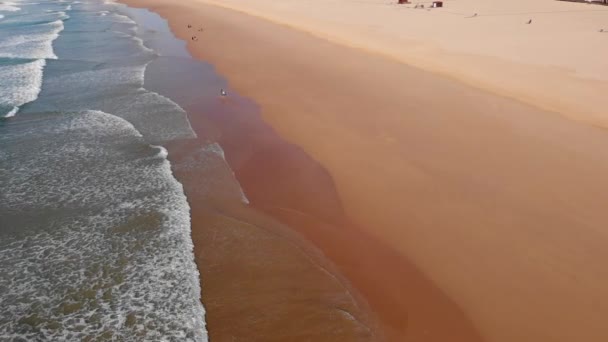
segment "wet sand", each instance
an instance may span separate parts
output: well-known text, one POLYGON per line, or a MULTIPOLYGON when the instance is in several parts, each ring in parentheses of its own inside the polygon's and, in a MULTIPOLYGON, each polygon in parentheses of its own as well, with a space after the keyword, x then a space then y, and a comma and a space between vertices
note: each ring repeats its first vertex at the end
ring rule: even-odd
POLYGON ((182 67, 155 66, 156 73, 146 75, 147 86, 172 98, 186 109, 199 139, 172 143, 168 147, 175 175, 184 186, 192 211, 192 225, 196 259, 199 267, 209 333, 211 340, 284 341, 349 341, 400 340, 406 335, 414 340, 440 341, 449 338, 455 341, 478 341, 479 337, 461 311, 409 261, 386 245, 363 231, 346 217, 332 178, 324 168, 301 149, 278 136, 273 128, 263 121, 256 105, 231 93, 226 99, 219 96, 219 86, 212 75, 199 75, 186 64, 182 67), (201 148, 215 141, 220 143, 229 162, 253 207, 243 205, 235 193, 229 169, 210 170, 205 160, 209 155, 201 156, 201 148), (179 73, 182 84, 166 84, 165 72, 179 73), (203 94, 199 101, 189 101, 193 92, 203 94))
MULTIPOLYGON (((243 14, 204 5, 176 5, 163 0, 145 1, 134 0, 129 3, 149 7, 169 19, 173 29, 181 38, 191 35, 184 24, 204 25, 205 31, 198 43, 189 45, 196 57, 212 62, 238 92, 255 100, 262 110, 261 117, 286 141, 296 144, 328 173, 315 173, 293 161, 294 147, 254 149, 254 144, 233 144, 223 140, 228 160, 255 207, 291 226, 322 250, 366 301, 391 341, 478 341, 477 331, 488 341, 602 341, 608 339, 603 319, 608 313, 608 278, 600 261, 608 257, 607 213, 602 206, 608 199, 608 156, 608 137, 605 131, 434 75, 386 59, 341 46, 243 14), (237 158, 239 151, 260 151, 260 158, 237 158), (287 168, 262 156, 286 156, 287 168), (292 172, 302 170, 310 176, 296 178, 292 172), (265 177, 270 170, 280 170, 265 177)), ((246 137, 251 127, 237 131, 239 120, 227 123, 224 130, 237 138, 246 137)), ((209 329, 213 335, 213 310, 208 307, 209 329)), ((256 139, 271 145, 267 130, 256 139)), ((199 262, 203 275, 203 302, 205 298, 205 266, 199 262)))
MULTIPOLYGON (((206 221, 193 214, 193 227, 195 239, 196 251, 202 251, 200 262, 203 291, 203 301, 207 307, 210 337, 232 334, 236 322, 255 318, 259 325, 258 311, 282 309, 290 310, 277 320, 276 326, 269 324, 259 330, 244 330, 242 336, 248 339, 271 340, 285 338, 296 341, 305 340, 310 332, 323 331, 315 337, 314 341, 359 340, 401 340, 406 336, 412 340, 441 341, 447 339, 454 341, 480 341, 475 331, 457 306, 407 260, 385 244, 360 229, 346 217, 332 179, 325 169, 299 148, 283 140, 257 113, 239 110, 239 105, 228 99, 220 101, 220 107, 202 110, 188 109, 192 113, 201 113, 199 117, 192 117, 193 125, 197 132, 211 126, 217 129, 217 140, 226 152, 226 158, 246 193, 254 208, 287 225, 279 228, 258 212, 241 208, 237 209, 241 221, 256 224, 260 229, 259 237, 244 239, 237 235, 235 247, 226 249, 215 244, 208 231, 206 221), (297 260, 281 250, 296 247, 309 251, 305 237, 324 253, 317 262, 327 268, 331 278, 337 277, 352 296, 354 308, 332 307, 331 296, 317 298, 318 288, 325 279, 311 276, 310 271, 300 273, 297 260), (222 306, 222 315, 218 317, 217 307, 206 304, 216 302, 218 294, 209 291, 209 282, 216 283, 221 290, 231 281, 243 282, 243 277, 250 279, 250 272, 245 264, 236 269, 224 266, 232 259, 234 254, 256 259, 261 266, 259 272, 272 275, 271 281, 263 282, 264 277, 257 277, 243 287, 250 293, 244 298, 253 309, 244 312, 240 302, 222 306), (304 321, 300 326, 293 323, 311 315, 311 308, 300 308, 300 296, 316 298, 320 306, 312 310, 314 314, 323 317, 339 309, 353 315, 371 330, 363 335, 358 325, 345 324, 338 329, 324 319, 304 321), (291 241, 279 240, 272 246, 255 243, 270 232, 277 235, 277 230, 292 237, 291 241), (213 271, 206 272, 209 254, 215 255, 213 271), (299 292, 280 295, 278 291, 296 286, 299 292), (334 330, 342 331, 347 336, 336 339, 334 330), (293 230, 302 235, 292 235, 284 230, 293 230)), ((178 176, 187 189, 198 186, 178 172, 178 176)), ((193 205, 193 213, 198 213, 196 194, 187 194, 193 205)), ((223 203, 218 208, 234 213, 234 206, 223 203)), ((185 148, 179 147, 170 149, 179 156, 185 148)), ((230 292, 219 297, 228 298, 236 295, 230 292)), ((340 288, 331 290, 339 294, 340 288)))
MULTIPOLYGON (((237 184, 232 181, 229 165, 210 167, 209 159, 219 156, 203 152, 209 149, 210 143, 219 140, 226 154, 238 158, 259 160, 265 144, 253 143, 245 137, 257 132, 255 115, 250 125, 241 123, 250 121, 255 111, 243 103, 224 107, 224 103, 218 100, 214 109, 209 103, 195 104, 186 108, 198 139, 172 142, 168 148, 174 174, 183 185, 191 208, 192 228, 195 257, 201 276, 202 300, 206 310, 207 329, 211 341, 361 341, 382 340, 374 317, 356 292, 319 250, 285 225, 243 203, 240 196, 235 196, 237 184), (237 122, 229 128, 218 121, 218 117, 229 118, 237 122), (233 150, 233 146, 248 147, 233 150)), ((301 160, 303 164, 322 172, 315 163, 310 163, 304 153, 290 155, 301 160)), ((264 177, 270 176, 281 177, 280 172, 267 174, 263 166, 250 171, 264 177)), ((281 154, 263 161, 273 164, 282 163, 285 156, 281 154)), ((274 141, 270 146, 291 149, 284 141, 274 141)), ((250 197, 260 195, 253 191, 250 197)))
MULTIPOLYGON (((179 101, 184 92, 210 92, 209 85, 200 89, 190 75, 184 77, 181 86, 166 85, 161 74, 147 75, 147 86, 169 96, 184 105, 199 139, 171 143, 168 147, 174 173, 184 186, 192 211, 192 225, 196 259, 199 267, 209 333, 212 340, 224 341, 232 338, 257 341, 287 340, 296 341, 381 341, 387 338, 397 340, 406 333, 414 338, 441 340, 449 336, 460 336, 462 341, 477 341, 478 337, 457 307, 407 261, 384 244, 355 227, 345 216, 333 182, 326 170, 299 148, 281 139, 269 125, 263 122, 254 104, 233 94, 227 99, 211 96, 198 102, 179 101), (208 169, 208 155, 201 155, 201 148, 215 141, 219 142, 254 208, 242 204, 229 177, 230 171, 226 165, 220 170, 208 169), (381 319, 369 308, 368 299, 371 305, 381 313, 381 319), (442 330, 434 330, 432 324, 442 324, 442 330)), ((201 80, 209 79, 204 75, 198 75, 201 80)))

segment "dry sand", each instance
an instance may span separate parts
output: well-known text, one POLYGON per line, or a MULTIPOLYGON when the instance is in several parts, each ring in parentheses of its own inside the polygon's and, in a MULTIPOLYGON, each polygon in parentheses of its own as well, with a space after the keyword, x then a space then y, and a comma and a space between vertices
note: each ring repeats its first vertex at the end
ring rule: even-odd
POLYGON ((520 100, 547 110, 555 111, 572 118, 608 128, 608 116, 605 109, 608 105, 604 91, 608 85, 608 33, 600 33, 601 28, 608 32, 608 7, 552 0, 444 0, 444 8, 427 9, 432 1, 411 1, 412 4, 400 5, 388 0, 254 0, 193 0, 192 2, 209 3, 237 10, 301 30, 331 41, 382 55, 395 60, 465 82, 470 85, 520 100), (424 4, 426 9, 414 9, 415 4, 424 4), (532 25, 526 24, 532 18, 532 25))
MULTIPOLYGON (((602 97, 594 85, 605 85, 606 65, 599 57, 606 55, 596 16, 605 16, 604 7, 545 1, 511 1, 500 5, 517 14, 483 18, 484 7, 476 7, 479 18, 467 19, 452 14, 393 7, 372 7, 378 2, 314 1, 225 1, 253 14, 253 6, 298 28, 298 18, 322 32, 304 33, 236 12, 192 2, 132 0, 132 4, 149 7, 168 18, 179 37, 191 37, 185 26, 189 21, 205 26, 205 33, 190 48, 196 56, 213 63, 241 94, 251 97, 261 106, 263 118, 285 139, 297 144, 329 171, 347 217, 382 244, 415 265, 460 307, 488 341, 608 341, 604 319, 608 314, 608 275, 602 262, 608 258, 608 178, 608 133, 586 122, 604 126, 602 97), (449 71, 450 78, 406 66, 401 61, 410 61, 408 53, 399 58, 372 46, 374 40, 361 33, 375 31, 365 19, 381 24, 418 22, 416 37, 425 37, 424 30, 434 31, 429 46, 418 45, 406 28, 400 49, 424 58, 431 70, 449 71), (478 51, 443 51, 438 41, 460 47, 472 43, 460 34, 475 31, 480 46, 487 46, 487 56, 478 51), (533 25, 523 24, 536 4, 553 8, 580 9, 580 13, 535 15, 533 25), (318 39, 323 32, 338 43, 349 39, 332 36, 344 31, 351 39, 348 45, 367 45, 356 38, 360 34, 374 54, 318 39), (457 20, 487 20, 486 25, 447 25, 457 20), (434 69, 431 56, 438 53, 436 61, 446 61, 446 69, 434 69), (540 17, 553 24, 549 29, 535 26, 540 17), (509 19, 517 22, 511 27, 493 23, 509 19), (536 105, 525 104, 493 93, 508 95, 536 105), (332 20, 341 30, 321 25, 332 20), (537 108, 558 109, 563 116, 537 108), (474 77, 487 77, 487 84, 474 77), (429 24, 416 16, 427 16, 429 24)), ((358 288, 384 323, 390 326, 390 314, 360 282, 358 288)), ((441 332, 443 322, 432 322, 433 311, 440 317, 445 300, 426 316, 424 325, 441 332)), ((457 340, 409 335, 409 325, 401 338, 393 336, 393 340, 432 341, 457 340)), ((327 255, 348 245, 348 239, 328 245, 315 241, 327 255)), ((357 277, 371 279, 370 267, 347 275, 357 288, 357 277)), ((391 28, 376 41, 387 46, 396 39, 391 28)), ((445 3, 464 6, 473 2, 464 0, 445 3)), ((416 318, 416 307, 406 308, 416 318)), ((359 254, 365 256, 368 251, 360 247, 359 254)), ((392 270, 399 275, 399 265, 392 270)))

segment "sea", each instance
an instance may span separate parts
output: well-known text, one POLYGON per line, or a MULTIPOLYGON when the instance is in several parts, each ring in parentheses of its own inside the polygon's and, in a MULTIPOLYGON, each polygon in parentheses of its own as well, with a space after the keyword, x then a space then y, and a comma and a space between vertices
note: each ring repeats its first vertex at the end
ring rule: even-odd
MULTIPOLYGON (((59 0, 0 0, 0 341, 207 341, 198 270, 194 262, 190 222, 190 208, 182 186, 173 175, 165 145, 171 141, 196 138, 185 111, 176 101, 147 85, 146 74, 164 75, 167 84, 180 82, 163 68, 190 59, 184 44, 172 36, 165 21, 153 13, 102 0, 63 1, 59 0)), ((221 148, 215 143, 208 148, 221 156, 221 148)))

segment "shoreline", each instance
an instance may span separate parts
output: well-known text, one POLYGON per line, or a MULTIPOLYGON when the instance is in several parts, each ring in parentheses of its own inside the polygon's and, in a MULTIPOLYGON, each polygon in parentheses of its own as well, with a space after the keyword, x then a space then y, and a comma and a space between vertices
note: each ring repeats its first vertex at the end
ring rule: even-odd
MULTIPOLYGON (((195 58, 212 62, 238 92, 260 104, 262 118, 285 140, 298 146, 330 174, 346 217, 370 237, 381 242, 378 252, 396 252, 383 260, 405 260, 424 272, 421 282, 427 291, 436 284, 440 306, 426 306, 409 301, 421 293, 407 293, 399 287, 381 295, 405 293, 409 298, 397 297, 417 325, 408 327, 408 338, 443 341, 441 336, 427 338, 427 332, 441 334, 446 326, 436 316, 442 305, 450 309, 446 317, 457 317, 458 326, 476 340, 478 332, 487 341, 545 340, 570 341, 574 339, 599 340, 607 337, 600 318, 606 312, 586 299, 604 303, 608 297, 601 267, 591 261, 606 258, 606 237, 600 232, 608 218, 598 203, 607 202, 608 186, 603 176, 608 170, 608 161, 602 152, 608 148, 607 132, 439 76, 341 46, 246 15, 200 3, 177 5, 161 0, 142 3, 136 0, 128 2, 152 9, 169 20, 173 31, 182 39, 190 37, 184 23, 204 24, 205 33, 197 44, 188 44, 195 58)), ((352 240, 324 242, 303 225, 302 232, 327 254, 335 249, 334 261, 340 269, 339 255, 352 240)), ((351 273, 347 278, 359 289, 390 332, 390 310, 376 306, 351 273)), ((399 272, 401 266, 379 264, 358 271, 359 263, 350 268, 367 282, 374 267, 387 266, 389 278, 399 272)), ((254 201, 253 205, 279 218, 285 211, 273 208, 280 197, 254 201)), ((405 332, 392 332, 391 340, 398 340, 405 332)), ((238 164, 232 161, 233 169, 242 182, 238 164)), ((343 261, 341 270, 346 276, 349 262, 343 261)), ((249 196, 247 184, 256 185, 252 180, 242 184, 249 196)), ((430 297, 420 299, 427 304, 430 297)))
MULTIPOLYGON (((190 206, 195 259, 199 269, 202 292, 202 301, 205 307, 207 328, 210 339, 223 341, 227 339, 272 340, 281 337, 320 341, 350 340, 355 341, 382 340, 381 332, 377 331, 375 319, 359 296, 339 274, 334 265, 314 246, 304 240, 301 236, 273 218, 243 203, 245 199, 235 195, 237 184, 226 179, 232 172, 223 156, 219 155, 214 142, 225 128, 215 120, 219 117, 226 116, 245 121, 252 111, 247 103, 240 103, 231 108, 210 105, 206 103, 194 103, 185 108, 199 138, 173 141, 167 145, 174 175, 182 183, 190 206), (220 172, 215 172, 206 166, 209 158, 225 160, 220 172), (211 184, 205 184, 201 179, 212 179, 211 184), (302 317, 304 322, 296 322, 302 317)), ((220 139, 225 154, 233 155, 230 143, 240 143, 237 139, 220 139)), ((248 126, 232 130, 245 134, 251 132, 248 126)), ((251 153, 259 147, 255 142, 245 153, 251 153)), ((280 158, 267 158, 267 162, 280 161, 280 158)), ((282 146, 283 142, 277 141, 276 146, 282 146)))
MULTIPOLYGON (((406 335, 410 339, 446 340, 471 342, 482 341, 468 320, 454 303, 407 259, 394 252, 389 246, 360 229, 346 217, 331 177, 324 168, 298 147, 282 139, 260 116, 250 105, 238 99, 234 103, 229 99, 214 107, 208 103, 187 107, 192 126, 199 136, 195 141, 170 143, 167 147, 176 176, 183 185, 192 210, 192 228, 196 259, 201 275, 202 299, 206 309, 209 335, 211 339, 224 339, 235 334, 249 338, 253 328, 243 329, 236 318, 253 319, 252 313, 243 313, 244 308, 237 306, 208 304, 224 300, 228 296, 219 289, 231 281, 241 281, 248 276, 249 271, 242 268, 237 272, 231 264, 232 257, 209 243, 210 233, 205 224, 213 216, 226 210, 225 217, 243 215, 242 222, 259 222, 254 226, 284 237, 283 241, 303 249, 308 256, 317 255, 316 261, 330 278, 339 279, 340 286, 346 287, 355 307, 348 309, 342 305, 334 309, 327 307, 314 315, 334 317, 332 313, 335 309, 367 328, 368 332, 362 331, 356 326, 342 325, 343 336, 335 336, 333 319, 308 322, 302 327, 293 327, 292 321, 310 314, 309 309, 295 308, 296 312, 279 319, 280 324, 288 327, 258 330, 255 338, 275 339, 283 333, 286 338, 306 340, 306 330, 312 331, 315 341, 355 340, 368 341, 401 341, 406 335), (227 199, 213 200, 198 193, 196 178, 202 175, 197 170, 181 171, 179 167, 196 154, 196 149, 208 143, 209 139, 220 143, 226 154, 226 158, 256 211, 227 199), (206 264, 210 262, 216 266, 212 271, 206 264), (227 268, 224 272, 218 270, 222 264, 227 268), (365 256, 360 253, 363 248, 368 252, 365 256)), ((309 277, 269 268, 263 272, 275 273, 279 285, 269 284, 276 291, 293 281, 310 284, 309 277)), ((250 284, 244 291, 254 291, 250 300, 258 296, 269 301, 254 300, 253 307, 271 305, 292 307, 300 295, 292 294, 282 303, 275 303, 263 293, 255 293, 258 284, 250 284)), ((313 296, 317 287, 325 285, 314 285, 302 292, 313 296)), ((334 300, 329 297, 318 302, 322 306, 331 305, 334 300)), ((247 243, 234 236, 225 236, 237 244, 247 243)), ((289 267, 297 267, 298 263, 292 260, 289 267)), ((127 1, 128 6, 139 7, 127 1)))
MULTIPOLYGON (((273 340, 281 336, 305 340, 326 341, 344 340, 355 341, 382 340, 381 332, 377 330, 375 317, 371 315, 364 301, 320 251, 294 231, 249 205, 226 160, 225 154, 244 160, 251 156, 274 165, 280 162, 285 155, 264 157, 263 148, 294 149, 279 139, 248 142, 251 136, 267 135, 269 128, 261 122, 255 104, 232 93, 229 100, 213 94, 221 87, 229 89, 221 78, 208 64, 189 58, 175 60, 170 63, 160 56, 146 72, 146 86, 177 102, 188 114, 191 126, 197 134, 197 138, 171 141, 167 145, 173 173, 183 186, 190 206, 195 261, 198 267, 210 339, 214 340, 239 339, 273 340), (225 152, 218 141, 227 147, 225 152)), ((300 150, 289 156, 320 170, 300 150)), ((277 176, 280 172, 270 170, 266 174, 277 176)), ((249 173, 256 172, 258 162, 249 173)), ((154 27, 154 21, 147 26, 154 27)))
MULTIPOLYGON (((460 310, 408 260, 393 252, 391 248, 354 225, 345 215, 332 179, 325 169, 302 150, 281 138, 257 113, 240 115, 233 109, 224 107, 211 110, 205 115, 206 124, 194 124, 195 128, 210 125, 217 128, 220 133, 217 141, 225 151, 227 161, 245 191, 253 209, 259 211, 258 215, 267 216, 286 225, 283 229, 293 229, 294 245, 312 244, 322 252, 321 259, 328 258, 335 267, 331 277, 347 278, 340 281, 349 290, 361 311, 357 316, 363 315, 375 336, 365 340, 400 340, 406 336, 415 339, 425 337, 431 340, 474 341, 480 340, 460 310), (436 323, 443 328, 439 331, 431 331, 436 323)), ((285 274, 275 274, 278 279, 287 277, 300 283, 302 277, 285 274)), ((335 340, 331 335, 315 337, 318 340, 335 340)), ((285 322, 298 317, 284 317, 285 322)), ((314 324, 307 329, 316 329, 314 324)))

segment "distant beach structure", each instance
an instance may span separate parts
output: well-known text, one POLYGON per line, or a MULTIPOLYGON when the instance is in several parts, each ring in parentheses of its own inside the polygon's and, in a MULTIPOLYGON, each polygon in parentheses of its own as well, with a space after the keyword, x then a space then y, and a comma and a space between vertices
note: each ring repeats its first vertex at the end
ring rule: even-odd
POLYGON ((591 4, 606 5, 608 6, 608 0, 557 0, 559 1, 578 2, 591 4))
POLYGON ((432 7, 434 8, 438 8, 443 7, 443 1, 435 1, 432 3, 432 7))

